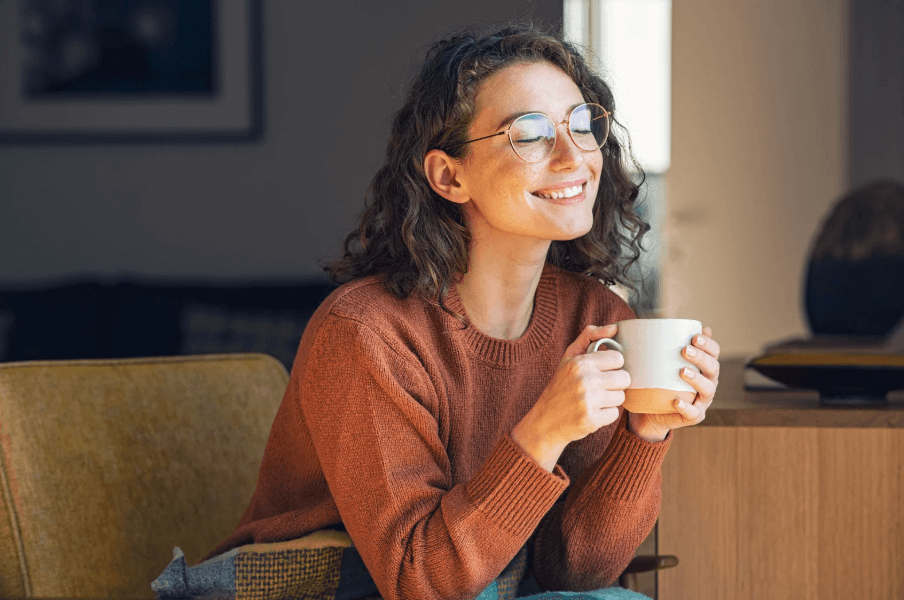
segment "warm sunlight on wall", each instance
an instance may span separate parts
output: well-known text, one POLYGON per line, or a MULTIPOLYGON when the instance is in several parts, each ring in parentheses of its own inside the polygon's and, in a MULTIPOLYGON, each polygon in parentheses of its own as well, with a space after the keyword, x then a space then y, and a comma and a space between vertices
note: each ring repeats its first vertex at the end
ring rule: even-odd
POLYGON ((662 303, 667 317, 696 318, 712 328, 725 354, 757 354, 765 344, 786 338, 809 335, 803 305, 803 285, 808 251, 822 217, 846 187, 847 157, 847 0, 765 0, 754 2, 725 2, 721 0, 685 0, 673 3, 672 140, 671 166, 666 180, 668 203, 664 225, 667 248, 663 263, 662 303))

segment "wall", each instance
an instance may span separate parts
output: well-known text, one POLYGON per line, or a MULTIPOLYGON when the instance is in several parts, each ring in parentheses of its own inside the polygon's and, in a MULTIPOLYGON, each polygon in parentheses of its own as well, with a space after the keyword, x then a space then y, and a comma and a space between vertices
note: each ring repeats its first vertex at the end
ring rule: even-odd
POLYGON ((809 246, 824 215, 847 186, 847 0, 758 0, 754 2, 725 2, 721 0, 681 0, 673 3, 672 164, 668 174, 663 263, 663 316, 701 319, 721 344, 723 355, 757 353, 767 342, 809 334, 803 309, 803 280, 809 246))
POLYGON ((252 145, 180 145, 0 146, 0 284, 26 286, 61 278, 121 276, 290 279, 322 276, 317 263, 322 256, 340 251, 340 243, 362 205, 367 185, 381 162, 392 114, 400 106, 403 81, 422 58, 428 43, 452 27, 479 20, 491 22, 528 14, 545 23, 561 20, 561 2, 533 2, 529 0, 460 0, 453 5, 418 1, 331 0, 327 2, 264 1, 264 36, 266 140, 252 145))
POLYGON ((859 0, 850 4, 851 40, 849 54, 852 67, 849 71, 850 91, 849 110, 850 184, 857 187, 874 179, 890 177, 904 184, 904 34, 904 0, 859 0))

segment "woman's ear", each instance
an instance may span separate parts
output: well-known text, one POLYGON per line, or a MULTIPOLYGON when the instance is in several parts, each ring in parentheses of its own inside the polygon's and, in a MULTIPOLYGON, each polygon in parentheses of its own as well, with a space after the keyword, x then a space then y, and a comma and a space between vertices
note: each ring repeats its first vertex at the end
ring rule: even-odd
POLYGON ((428 181, 432 189, 442 197, 453 202, 461 204, 468 202, 470 198, 465 192, 459 178, 459 172, 460 163, 454 160, 441 150, 433 149, 426 154, 424 161, 424 170, 428 181))

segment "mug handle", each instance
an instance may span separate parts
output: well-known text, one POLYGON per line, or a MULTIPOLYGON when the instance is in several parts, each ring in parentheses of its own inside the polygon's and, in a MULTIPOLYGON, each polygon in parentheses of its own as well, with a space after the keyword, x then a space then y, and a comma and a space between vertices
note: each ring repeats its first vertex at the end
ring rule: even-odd
POLYGON ((605 345, 609 349, 618 351, 622 353, 624 352, 623 347, 619 343, 612 339, 608 338, 603 338, 591 344, 588 348, 587 353, 591 353, 599 350, 600 346, 605 345))

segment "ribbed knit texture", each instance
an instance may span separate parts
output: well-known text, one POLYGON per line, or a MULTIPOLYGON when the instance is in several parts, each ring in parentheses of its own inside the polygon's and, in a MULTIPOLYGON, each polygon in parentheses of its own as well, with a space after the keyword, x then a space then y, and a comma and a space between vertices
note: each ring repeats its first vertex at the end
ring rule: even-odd
MULTIPOLYGON (((652 445, 626 431, 626 416, 567 447, 553 473, 548 473, 511 440, 508 434, 534 404, 553 375, 564 352, 587 324, 603 325, 635 317, 629 306, 601 283, 547 266, 539 283, 531 321, 523 337, 513 341, 494 339, 416 296, 401 301, 388 294, 376 277, 342 285, 318 309, 305 331, 282 404, 274 422, 255 493, 236 531, 205 559, 240 545, 294 539, 320 528, 343 523, 385 600, 474 598, 498 576, 526 544, 532 551, 531 569, 541 588, 556 590, 591 590, 612 584, 656 522, 660 500, 660 466, 672 438, 652 445)), ((446 299, 451 311, 467 316, 455 290, 446 299)))

